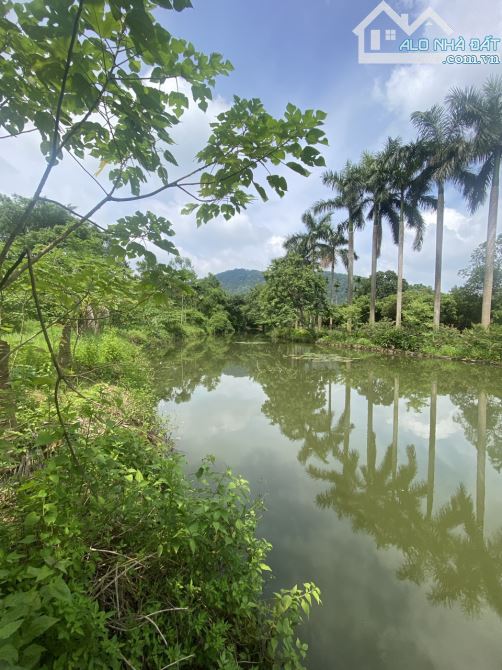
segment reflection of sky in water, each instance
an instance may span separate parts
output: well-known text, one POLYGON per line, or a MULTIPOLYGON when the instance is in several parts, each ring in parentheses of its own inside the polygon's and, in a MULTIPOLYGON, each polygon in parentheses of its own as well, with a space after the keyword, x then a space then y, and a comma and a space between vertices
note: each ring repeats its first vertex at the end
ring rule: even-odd
MULTIPOLYGON (((274 544, 269 561, 276 577, 271 590, 312 580, 322 588, 323 607, 315 609, 302 634, 310 646, 308 667, 314 670, 405 670, 500 670, 502 666, 502 637, 500 633, 500 620, 492 610, 486 610, 478 617, 468 617, 456 603, 451 607, 433 605, 427 600, 428 583, 417 585, 395 576, 403 560, 402 553, 393 546, 377 548, 374 538, 365 532, 354 532, 349 519, 339 519, 334 509, 321 509, 315 505, 316 495, 329 488, 329 483, 312 479, 297 457, 304 441, 291 441, 261 411, 267 396, 260 385, 240 372, 238 378, 224 373, 216 388, 209 392, 199 386, 187 403, 162 402, 159 410, 171 418, 180 450, 184 452, 193 466, 208 453, 215 454, 219 465, 226 464, 249 479, 254 493, 264 495, 267 510, 258 530, 274 544)), ((453 419, 458 412, 448 397, 438 396, 437 413, 434 511, 449 500, 463 481, 470 496, 476 496, 476 448, 467 441, 461 425, 453 419)), ((429 405, 418 411, 408 408, 405 399, 400 398, 398 463, 406 463, 406 445, 415 444, 419 481, 427 478, 429 430, 429 405)), ((362 465, 366 462, 367 399, 352 388, 350 448, 360 453, 362 465)), ((492 532, 501 523, 502 495, 500 478, 486 458, 486 533, 492 532)), ((374 415, 378 466, 392 441, 392 405, 374 405, 374 415)), ((344 408, 345 386, 339 383, 332 385, 333 425, 344 408)), ((327 465, 313 453, 307 462, 322 468, 334 467, 333 456, 327 455, 327 465)))

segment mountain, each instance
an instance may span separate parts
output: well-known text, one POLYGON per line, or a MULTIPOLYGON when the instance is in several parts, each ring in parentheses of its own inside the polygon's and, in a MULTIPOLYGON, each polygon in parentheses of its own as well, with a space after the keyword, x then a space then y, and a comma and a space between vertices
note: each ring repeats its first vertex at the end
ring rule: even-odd
MULTIPOLYGON (((263 272, 256 270, 237 268, 219 273, 215 275, 220 282, 224 290, 233 295, 240 294, 244 294, 251 290, 256 285, 264 282, 263 272)), ((334 280, 336 289, 335 293, 336 303, 342 303, 346 302, 347 290, 347 274, 335 273, 334 280)), ((329 287, 330 273, 326 270, 324 273, 327 279, 329 287)))
POLYGON ((264 282, 263 272, 256 270, 238 268, 236 269, 228 270, 215 275, 224 289, 231 294, 241 294, 246 293, 256 286, 256 285, 264 282))

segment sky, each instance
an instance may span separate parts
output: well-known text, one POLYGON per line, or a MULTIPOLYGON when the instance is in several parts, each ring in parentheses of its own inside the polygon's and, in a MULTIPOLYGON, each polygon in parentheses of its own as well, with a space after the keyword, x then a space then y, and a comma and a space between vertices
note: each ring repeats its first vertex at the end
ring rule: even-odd
MULTIPOLYGON (((157 16, 173 35, 191 40, 200 51, 222 53, 236 68, 228 77, 219 78, 206 116, 196 108, 190 110, 175 133, 177 162, 189 168, 197 151, 203 147, 212 118, 231 104, 233 95, 261 98, 269 112, 280 116, 289 101, 302 108, 323 109, 328 115, 325 128, 330 144, 323 151, 328 168, 341 169, 348 158, 357 162, 363 150, 378 151, 389 135, 411 140, 416 134, 409 120, 410 113, 442 102, 451 86, 480 85, 491 74, 499 74, 501 65, 459 65, 441 64, 384 65, 358 64, 357 37, 352 31, 379 2, 375 0, 213 0, 192 0, 193 9, 178 13, 160 10, 157 16)), ((171 219, 176 234, 174 241, 182 255, 190 258, 200 276, 239 267, 264 270, 273 258, 282 255, 284 238, 302 229, 301 216, 314 202, 331 194, 321 182, 323 168, 316 168, 307 179, 293 173, 288 174, 289 191, 282 199, 273 195, 267 203, 253 202, 247 210, 227 222, 219 218, 198 229, 193 217, 180 215, 187 196, 170 192, 135 205, 107 205, 94 219, 105 225, 141 207, 171 219)), ((467 37, 502 36, 502 3, 492 0, 388 0, 397 13, 407 13, 411 21, 430 6, 450 25, 455 34, 467 37)), ((448 186, 446 193, 443 281, 445 290, 462 281, 457 272, 468 265, 471 251, 486 238, 487 207, 470 216, 459 192, 448 186)), ((0 191, 30 196, 45 166, 38 150, 38 141, 34 133, 3 141, 0 157, 0 191)), ((99 190, 69 157, 55 169, 44 193, 83 212, 99 199, 99 190)), ((412 251, 412 233, 406 235, 405 275, 409 282, 433 284, 435 244, 435 214, 425 214, 427 226, 422 252, 412 251)), ((364 230, 356 234, 356 275, 370 274, 371 226, 368 222, 364 230)), ((397 250, 386 229, 378 268, 382 270, 397 268, 397 250)), ((342 213, 334 217, 335 222, 344 218, 342 213)))

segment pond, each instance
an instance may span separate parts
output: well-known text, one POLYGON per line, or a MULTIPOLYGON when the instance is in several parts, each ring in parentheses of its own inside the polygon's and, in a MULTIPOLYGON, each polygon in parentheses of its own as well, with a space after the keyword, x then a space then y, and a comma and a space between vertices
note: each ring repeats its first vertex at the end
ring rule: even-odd
POLYGON ((216 340, 179 350, 162 363, 159 378, 161 393, 160 414, 168 415, 178 446, 194 468, 207 453, 249 480, 254 494, 264 497, 266 509, 258 531, 274 545, 268 561, 275 573, 270 591, 313 580, 321 589, 323 605, 315 608, 300 634, 309 645, 308 666, 309 670, 493 670, 502 668, 502 398, 502 370, 496 367, 376 355, 355 351, 327 351, 315 346, 247 341, 216 340))

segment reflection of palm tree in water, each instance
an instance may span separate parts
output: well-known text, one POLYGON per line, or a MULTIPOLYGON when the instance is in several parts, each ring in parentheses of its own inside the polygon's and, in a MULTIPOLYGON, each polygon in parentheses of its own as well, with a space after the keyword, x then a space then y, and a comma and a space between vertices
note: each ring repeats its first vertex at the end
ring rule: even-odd
POLYGON ((374 537, 378 547, 395 546, 403 552, 404 560, 397 576, 418 583, 430 583, 428 597, 434 604, 451 604, 457 601, 468 613, 474 613, 487 603, 502 617, 502 532, 485 542, 483 535, 484 526, 485 470, 486 393, 480 392, 478 403, 478 441, 476 506, 462 485, 449 502, 433 515, 437 405, 437 381, 431 382, 430 403, 429 451, 427 482, 417 481, 417 464, 415 446, 408 446, 406 462, 397 467, 396 459, 397 449, 399 380, 394 380, 393 442, 377 465, 375 434, 373 428, 373 380, 370 375, 367 399, 367 426, 366 463, 360 463, 360 455, 348 447, 348 435, 344 439, 344 450, 335 449, 331 452, 337 461, 335 468, 329 469, 308 465, 306 469, 312 478, 329 483, 329 489, 316 497, 319 507, 335 510, 339 518, 348 517, 357 531, 363 530, 374 537))
POLYGON ((486 458, 486 437, 487 415, 487 396, 486 392, 482 390, 478 396, 478 424, 477 449, 477 467, 476 490, 476 518, 482 534, 484 530, 485 502, 485 480, 486 458))
POLYGON ((434 380, 431 384, 431 397, 430 404, 429 427, 429 441, 428 464, 427 491, 427 519, 431 519, 433 508, 435 473, 435 459, 436 437, 437 411, 437 381, 434 380))
MULTIPOLYGON (((416 366, 417 374, 400 376, 401 362, 371 362, 371 369, 362 361, 339 364, 300 360, 303 349, 285 348, 284 352, 295 356, 281 356, 263 351, 257 359, 254 347, 233 347, 231 361, 244 367, 260 385, 267 396, 261 410, 290 440, 301 440, 303 445, 298 457, 312 477, 326 484, 326 491, 316 497, 319 505, 351 520, 354 528, 372 535, 379 547, 395 546, 402 552, 404 560, 398 574, 402 579, 428 584, 430 600, 435 603, 459 603, 471 613, 486 603, 502 616, 502 594, 500 586, 502 575, 502 533, 485 538, 485 479, 486 457, 496 440, 496 394, 493 388, 483 391, 485 382, 480 373, 473 393, 470 385, 466 390, 460 377, 442 376, 438 383, 436 370, 425 364, 416 366), (460 487, 445 506, 438 508, 434 495, 438 385, 461 410, 461 420, 469 426, 468 439, 477 446, 477 483, 475 501, 460 487), (418 481, 415 448, 410 445, 398 460, 400 403, 404 398, 417 411, 423 411, 429 399, 429 436, 427 478, 425 482, 418 481), (352 448, 351 397, 352 389, 366 399, 366 458, 352 448), (393 416, 392 441, 381 460, 377 458, 374 407, 388 407, 393 416), (334 389, 343 382, 345 390, 342 412, 336 407, 334 389)), ((203 365, 195 349, 170 371, 172 395, 178 401, 200 384, 210 389, 218 380, 228 359, 228 352, 216 350, 203 365)))

